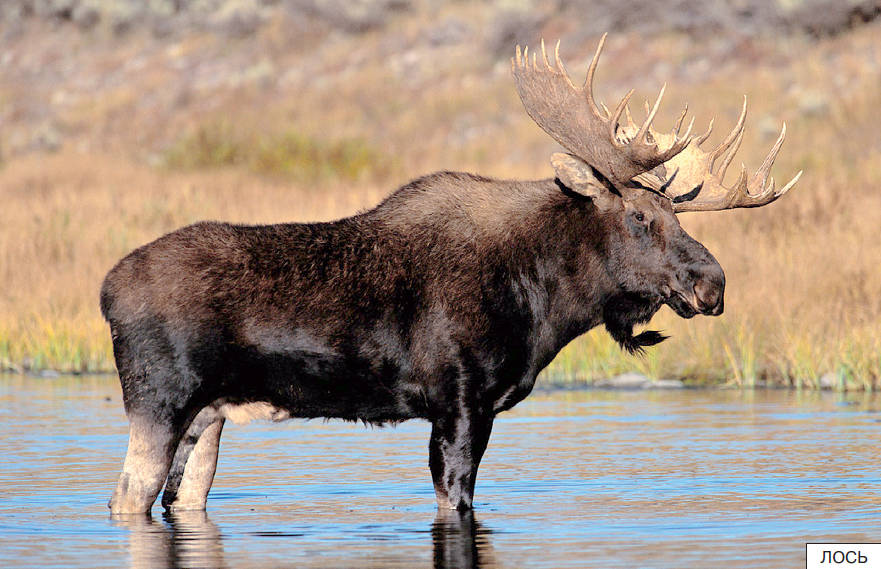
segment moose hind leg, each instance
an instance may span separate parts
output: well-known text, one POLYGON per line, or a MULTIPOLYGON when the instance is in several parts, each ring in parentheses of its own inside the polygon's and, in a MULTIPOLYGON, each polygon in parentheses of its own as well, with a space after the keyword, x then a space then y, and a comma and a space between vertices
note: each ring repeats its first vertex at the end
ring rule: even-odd
POLYGON ((467 416, 446 417, 433 421, 429 452, 429 464, 434 484, 439 509, 471 510, 478 467, 487 445, 492 427, 493 417, 470 412, 467 416))
POLYGON ((178 446, 166 483, 161 505, 168 511, 205 510, 207 497, 215 476, 220 441, 224 420, 212 407, 206 407, 196 417, 178 446))
POLYGON ((130 416, 130 433, 128 447, 122 470, 115 490, 108 505, 112 514, 144 513, 149 511, 160 491, 168 473, 174 449, 180 437, 180 433, 175 428, 136 416, 130 416))

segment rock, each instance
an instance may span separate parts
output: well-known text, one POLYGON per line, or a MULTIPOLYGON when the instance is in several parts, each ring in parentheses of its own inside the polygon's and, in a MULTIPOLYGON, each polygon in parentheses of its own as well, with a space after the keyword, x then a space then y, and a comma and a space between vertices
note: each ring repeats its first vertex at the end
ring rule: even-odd
POLYGON ((823 375, 818 379, 818 384, 820 389, 827 390, 837 389, 840 383, 839 375, 831 372, 823 375))
POLYGON ((626 373, 613 377, 599 380, 594 383, 594 387, 612 389, 644 389, 653 382, 647 377, 638 373, 626 373))
POLYGON ((597 380, 591 385, 595 388, 606 389, 637 390, 650 389, 681 389, 685 387, 681 380, 669 379, 653 380, 644 375, 635 372, 631 372, 609 378, 597 380))
POLYGON ((650 385, 650 388, 655 389, 684 389, 684 384, 681 380, 673 379, 661 379, 654 382, 650 385))

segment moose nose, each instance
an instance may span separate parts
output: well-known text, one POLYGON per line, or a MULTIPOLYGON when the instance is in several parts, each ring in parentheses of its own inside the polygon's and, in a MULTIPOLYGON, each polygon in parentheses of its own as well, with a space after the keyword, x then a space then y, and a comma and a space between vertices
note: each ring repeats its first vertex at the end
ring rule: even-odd
POLYGON ((706 276, 699 278, 693 288, 698 310, 702 313, 708 315, 720 315, 723 311, 724 284, 724 280, 710 276, 706 276))

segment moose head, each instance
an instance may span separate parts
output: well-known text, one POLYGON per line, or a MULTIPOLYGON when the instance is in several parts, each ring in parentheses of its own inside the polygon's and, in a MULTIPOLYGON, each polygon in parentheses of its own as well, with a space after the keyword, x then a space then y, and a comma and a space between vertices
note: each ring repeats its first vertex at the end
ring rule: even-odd
POLYGON ((697 314, 716 315, 723 313, 724 271, 713 256, 681 228, 676 213, 690 211, 711 211, 767 205, 789 191, 801 176, 801 172, 778 191, 769 172, 786 136, 786 125, 759 169, 749 178, 745 165, 733 187, 722 182, 743 138, 747 107, 746 97, 739 119, 727 137, 711 152, 701 148, 712 132, 713 121, 703 135, 692 136, 693 118, 684 133, 680 134, 688 110, 685 106, 671 133, 660 133, 651 127, 666 90, 664 85, 651 109, 646 102, 647 117, 640 126, 634 123, 628 106, 633 90, 626 94, 611 113, 604 105, 597 105, 593 93, 593 78, 607 36, 603 35, 590 65, 583 88, 573 85, 560 58, 558 41, 551 61, 542 40, 540 55, 517 46, 511 67, 520 97, 529 116, 567 151, 550 157, 559 186, 592 202, 604 236, 602 257, 607 273, 617 281, 619 293, 604 308, 604 322, 611 335, 628 350, 636 351, 665 339, 660 333, 649 331, 632 337, 632 325, 647 321, 662 304, 667 304, 679 315, 688 319, 697 314))

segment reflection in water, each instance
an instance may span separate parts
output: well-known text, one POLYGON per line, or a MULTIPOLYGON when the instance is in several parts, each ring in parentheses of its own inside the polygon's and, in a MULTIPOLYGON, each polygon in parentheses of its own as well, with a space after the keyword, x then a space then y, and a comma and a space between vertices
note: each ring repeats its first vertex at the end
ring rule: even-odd
MULTIPOLYGON (((110 517, 115 526, 129 530, 130 568, 135 569, 170 569, 180 567, 220 569, 226 567, 221 532, 204 511, 192 512, 178 512, 163 515, 164 524, 147 515, 117 515, 110 517)), ((439 510, 430 530, 433 546, 433 568, 438 569, 494 569, 499 567, 494 557, 489 537, 492 533, 476 520, 473 512, 439 510)))
POLYGON ((434 569, 484 569, 493 568, 498 566, 493 557, 489 538, 491 531, 485 528, 476 520, 473 511, 463 512, 445 510, 438 510, 438 514, 432 527, 434 569))
POLYGON ((164 524, 154 520, 151 516, 139 514, 127 515, 116 515, 111 517, 113 524, 129 530, 131 569, 167 569, 181 567, 222 569, 225 565, 220 531, 203 510, 192 512, 178 512, 163 515, 164 524))

